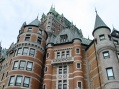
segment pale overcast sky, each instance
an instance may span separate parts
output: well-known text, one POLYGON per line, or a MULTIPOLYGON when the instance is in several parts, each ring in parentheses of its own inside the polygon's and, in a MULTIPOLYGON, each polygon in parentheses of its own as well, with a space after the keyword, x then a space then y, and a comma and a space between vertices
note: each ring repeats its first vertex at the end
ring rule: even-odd
POLYGON ((92 33, 94 26, 96 13, 95 15, 95 6, 97 9, 97 11, 99 15, 107 25, 108 26, 112 29, 112 24, 118 31, 119 29, 119 0, 0 0, 0 41, 2 41, 2 47, 5 48, 9 48, 9 47, 12 42, 16 42, 19 30, 22 24, 22 23, 26 21, 27 24, 34 20, 37 16, 39 12, 39 21, 43 12, 44 13, 47 14, 52 4, 55 6, 55 10, 60 14, 62 14, 63 13, 66 18, 70 21, 74 23, 79 29, 82 29, 83 34, 85 38, 89 38, 88 37, 93 40, 92 33))

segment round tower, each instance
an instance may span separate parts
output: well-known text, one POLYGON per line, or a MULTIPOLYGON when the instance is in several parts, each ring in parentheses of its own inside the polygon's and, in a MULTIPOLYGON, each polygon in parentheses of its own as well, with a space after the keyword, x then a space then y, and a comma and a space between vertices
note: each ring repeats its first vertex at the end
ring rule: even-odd
POLYGON ((100 64, 102 71, 102 75, 103 79, 102 77, 104 84, 104 89, 110 89, 115 88, 113 89, 119 88, 119 72, 117 59, 116 54, 116 50, 114 46, 113 41, 110 34, 111 30, 110 29, 103 21, 99 16, 100 15, 96 14, 95 26, 94 29, 93 34, 95 41, 94 45, 95 43, 95 45, 99 60, 100 60, 100 62, 101 66, 100 64))
POLYGON ((15 51, 16 49, 15 57, 14 55, 13 60, 11 70, 9 73, 8 88, 11 89, 27 89, 25 88, 32 89, 41 89, 41 82, 42 66, 43 58, 45 50, 45 46, 46 42, 45 41, 47 37, 47 36, 46 32, 39 27, 40 22, 38 21, 40 20, 36 19, 29 24, 28 25, 24 24, 23 23, 22 29, 20 29, 16 45, 15 46, 15 51))
POLYGON ((51 37, 54 30, 53 29, 53 21, 55 8, 51 7, 50 10, 47 15, 47 20, 46 31, 48 35, 47 43, 49 43, 51 37))

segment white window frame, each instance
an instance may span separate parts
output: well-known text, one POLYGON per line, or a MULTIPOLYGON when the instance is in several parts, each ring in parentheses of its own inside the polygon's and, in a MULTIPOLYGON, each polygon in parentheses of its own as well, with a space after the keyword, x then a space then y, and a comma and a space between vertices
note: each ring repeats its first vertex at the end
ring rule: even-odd
POLYGON ((80 48, 76 48, 75 51, 76 54, 80 54, 80 48), (79 50, 79 53, 77 53, 77 50, 79 50))
POLYGON ((82 81, 77 81, 77 89, 82 89, 82 81), (81 88, 78 87, 78 83, 80 82, 81 84, 81 88))
POLYGON ((76 67, 77 69, 81 69, 81 63, 77 62, 79 63, 76 63, 76 67), (80 68, 78 68, 78 64, 80 64, 80 68))

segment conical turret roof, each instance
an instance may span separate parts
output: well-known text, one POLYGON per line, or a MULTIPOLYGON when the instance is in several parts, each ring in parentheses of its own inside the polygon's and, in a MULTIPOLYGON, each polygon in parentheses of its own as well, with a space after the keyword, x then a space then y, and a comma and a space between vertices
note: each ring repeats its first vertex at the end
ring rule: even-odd
POLYGON ((30 23, 27 25, 32 25, 39 26, 40 22, 37 17, 35 20, 34 20, 30 23))
POLYGON ((96 16, 95 23, 93 33, 93 35, 95 31, 99 28, 108 28, 110 31, 110 29, 104 22, 96 12, 96 16))

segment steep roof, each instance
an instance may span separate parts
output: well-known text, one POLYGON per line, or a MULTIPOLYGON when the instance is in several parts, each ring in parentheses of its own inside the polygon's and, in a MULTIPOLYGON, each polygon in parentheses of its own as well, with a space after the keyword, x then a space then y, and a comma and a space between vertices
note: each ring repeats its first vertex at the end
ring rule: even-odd
POLYGON ((37 17, 35 20, 34 20, 30 23, 27 25, 32 25, 39 26, 40 22, 37 17))
POLYGON ((104 22, 97 13, 96 15, 95 23, 94 28, 92 35, 93 34, 94 34, 95 31, 99 28, 107 28, 111 31, 110 29, 104 22))

